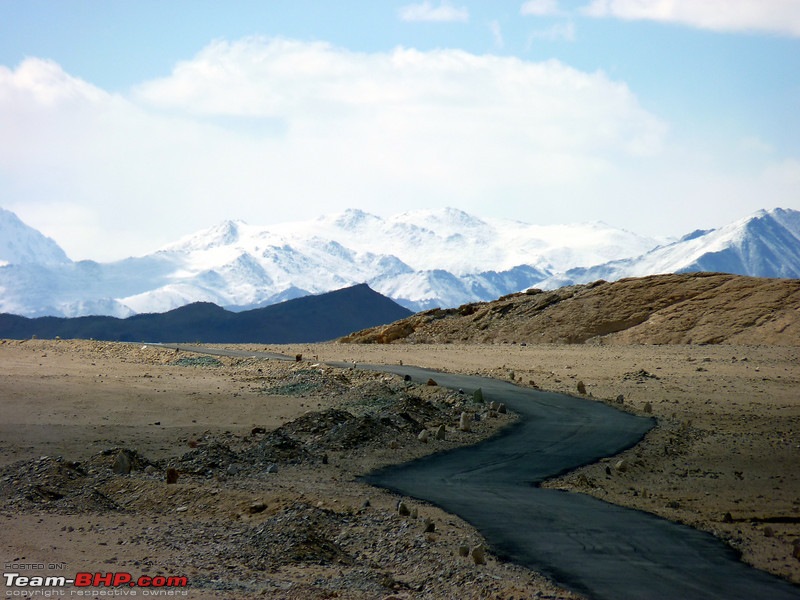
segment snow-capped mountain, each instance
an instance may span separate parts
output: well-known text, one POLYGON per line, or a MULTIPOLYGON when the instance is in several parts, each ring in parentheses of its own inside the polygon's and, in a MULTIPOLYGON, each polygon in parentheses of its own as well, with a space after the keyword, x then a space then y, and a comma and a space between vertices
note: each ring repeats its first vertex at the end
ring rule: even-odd
POLYGON ((673 243, 658 247, 640 256, 610 262, 587 268, 575 268, 549 278, 542 283, 541 287, 551 289, 565 285, 595 281, 601 279, 612 281, 627 277, 635 277, 656 274, 710 271, 765 277, 800 278, 800 211, 776 208, 768 211, 762 210, 716 230, 694 232, 673 243))
POLYGON ((22 222, 13 212, 0 208, 0 266, 11 264, 63 264, 71 262, 65 253, 55 241, 22 222))
POLYGON ((455 209, 413 211, 383 218, 355 209, 310 220, 263 227, 230 220, 186 237, 145 256, 104 264, 89 261, 71 262, 55 243, 27 226, 6 210, 0 214, 0 311, 27 316, 104 314, 122 317, 145 312, 162 312, 201 300, 237 311, 363 283, 412 310, 453 306, 497 297, 532 287, 555 287, 561 284, 677 271, 712 270, 764 276, 800 277, 800 212, 789 210, 762 211, 717 230, 691 234, 674 243, 657 247, 658 241, 600 223, 542 226, 507 220, 480 218, 455 209))

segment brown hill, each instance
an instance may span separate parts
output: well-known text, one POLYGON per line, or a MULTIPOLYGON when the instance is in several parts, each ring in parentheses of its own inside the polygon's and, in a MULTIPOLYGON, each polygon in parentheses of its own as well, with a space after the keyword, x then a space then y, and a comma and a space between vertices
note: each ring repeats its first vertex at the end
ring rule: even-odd
POLYGON ((492 302, 468 304, 455 309, 436 309, 420 313, 394 323, 357 332, 339 340, 351 343, 387 343, 399 341, 410 343, 495 343, 499 342, 536 343, 693 344, 713 344, 718 343, 752 345, 762 344, 800 346, 800 279, 767 279, 715 273, 692 273, 660 275, 565 287, 549 292, 534 289, 506 296, 492 302))

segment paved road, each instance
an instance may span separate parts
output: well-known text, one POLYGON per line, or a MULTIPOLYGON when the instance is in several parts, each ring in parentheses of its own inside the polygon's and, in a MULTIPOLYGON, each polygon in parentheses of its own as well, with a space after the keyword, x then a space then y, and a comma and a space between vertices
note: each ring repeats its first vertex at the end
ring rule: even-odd
MULTIPOLYGON (((497 556, 550 575, 556 582, 596 600, 800 600, 800 588, 741 563, 733 551, 711 535, 641 512, 612 505, 587 496, 536 487, 540 481, 633 446, 653 425, 653 420, 624 413, 603 404, 562 395, 517 387, 511 383, 484 378, 438 373, 413 367, 358 365, 362 368, 411 376, 421 382, 433 376, 438 384, 470 393, 480 387, 487 401, 498 400, 521 415, 519 422, 485 442, 374 472, 364 477, 367 482, 432 503, 467 520, 482 533, 497 556)), ((202 348, 181 347, 185 350, 205 352, 202 348)), ((258 357, 260 353, 231 354, 258 357)))
POLYGON ((379 366, 374 369, 409 375, 422 382, 432 377, 441 385, 471 392, 480 386, 486 399, 501 401, 521 415, 520 422, 489 441, 375 472, 363 478, 368 482, 439 506, 471 523, 485 536, 493 551, 503 558, 547 574, 562 585, 595 599, 622 600, 799 599, 800 588, 741 563, 735 553, 713 536, 642 512, 612 505, 584 495, 537 488, 537 482, 632 446, 653 426, 652 420, 627 414, 600 403, 517 387, 510 383, 490 379, 436 373, 411 367, 379 366))

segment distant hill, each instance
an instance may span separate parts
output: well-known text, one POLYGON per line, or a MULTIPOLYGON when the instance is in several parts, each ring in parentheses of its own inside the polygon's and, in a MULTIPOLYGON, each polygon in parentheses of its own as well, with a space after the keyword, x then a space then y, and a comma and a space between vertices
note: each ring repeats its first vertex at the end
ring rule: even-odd
POLYGON ((410 316, 411 312, 369 288, 366 283, 323 294, 299 298, 257 309, 241 312, 231 312, 210 303, 198 302, 163 313, 141 314, 123 319, 104 316, 92 316, 72 318, 47 317, 29 318, 0 313, 0 338, 25 339, 34 335, 40 338, 77 338, 116 341, 237 343, 293 343, 327 341, 357 330, 387 323, 410 316))
POLYGON ((766 344, 800 346, 800 279, 767 279, 716 273, 690 273, 659 275, 564 287, 550 292, 535 290, 506 296, 492 302, 467 304, 455 309, 427 311, 389 325, 368 329, 343 338, 341 342, 364 343, 408 342, 413 343, 576 343, 641 344, 766 344))

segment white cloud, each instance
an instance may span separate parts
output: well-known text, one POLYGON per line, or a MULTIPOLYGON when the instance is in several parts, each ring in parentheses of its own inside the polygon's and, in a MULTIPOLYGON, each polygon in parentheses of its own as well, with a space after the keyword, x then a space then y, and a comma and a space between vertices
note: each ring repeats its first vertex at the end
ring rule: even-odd
POLYGON ((494 20, 489 23, 489 28, 493 38, 495 47, 500 49, 504 48, 505 44, 501 26, 497 20, 494 20))
POLYGON ((5 205, 61 243, 73 258, 113 259, 145 251, 228 217, 266 225, 355 206, 383 214, 405 209, 453 205, 469 210, 543 222, 603 217, 601 183, 659 154, 665 142, 666 124, 642 108, 628 87, 600 73, 584 73, 556 61, 538 63, 454 50, 420 51, 400 48, 386 53, 355 53, 323 43, 252 38, 231 42, 214 42, 192 59, 178 64, 168 77, 144 83, 127 96, 111 94, 71 76, 54 63, 31 58, 15 69, 0 68, 0 197, 5 205))
POLYGON ((556 23, 547 28, 534 31, 529 35, 528 41, 529 45, 535 40, 554 41, 562 41, 571 42, 575 41, 576 36, 574 23, 569 21, 564 23, 556 23))
POLYGON ((629 20, 649 20, 687 25, 693 27, 718 31, 761 31, 772 32, 793 36, 800 36, 800 2, 795 0, 593 0, 580 11, 588 16, 599 17, 613 17, 629 20))
POLYGON ((563 14, 559 6, 558 0, 529 0, 521 6, 520 14, 528 16, 557 16, 563 14))
POLYGON ((399 15, 401 20, 411 22, 427 21, 434 22, 467 22, 469 19, 469 10, 465 7, 456 7, 446 0, 442 0, 436 7, 429 0, 425 0, 423 3, 406 5, 399 10, 399 15))

